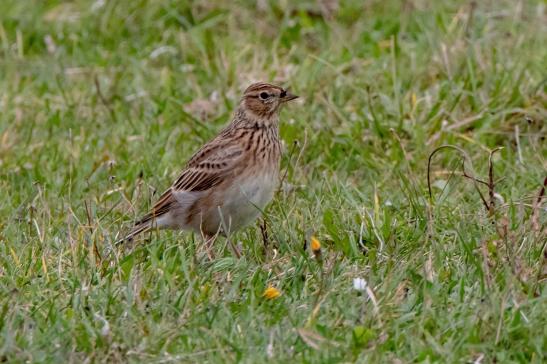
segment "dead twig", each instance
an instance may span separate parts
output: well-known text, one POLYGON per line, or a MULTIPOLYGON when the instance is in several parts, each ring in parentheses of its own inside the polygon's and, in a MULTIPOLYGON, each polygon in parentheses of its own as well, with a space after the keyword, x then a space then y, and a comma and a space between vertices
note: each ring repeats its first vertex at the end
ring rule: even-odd
POLYGON ((487 182, 474 177, 467 174, 465 170, 465 166, 463 160, 462 163, 462 176, 475 181, 484 185, 488 187, 489 185, 489 183, 487 182))
POLYGON ((465 158, 462 165, 464 176, 471 179, 478 194, 483 204, 487 211, 490 211, 489 205, 479 187, 479 183, 487 183, 479 180, 473 175, 475 175, 471 159, 465 150, 459 147, 452 145, 443 145, 433 150, 428 159, 427 172, 427 179, 428 189, 430 201, 432 201, 431 176, 431 163, 433 158, 435 154, 444 149, 452 149, 457 151, 465 158), (471 169, 472 175, 468 174, 465 170, 465 164, 466 160, 471 169))

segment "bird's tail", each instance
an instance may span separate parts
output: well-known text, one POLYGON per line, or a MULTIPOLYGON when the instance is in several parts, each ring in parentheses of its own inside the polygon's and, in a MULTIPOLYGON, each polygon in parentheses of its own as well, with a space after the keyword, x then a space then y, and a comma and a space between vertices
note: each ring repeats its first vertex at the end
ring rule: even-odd
POLYGON ((171 208, 175 201, 170 189, 162 195, 162 196, 150 212, 143 216, 140 220, 136 221, 131 231, 122 239, 118 240, 115 244, 116 246, 123 243, 132 241, 135 236, 157 228, 161 229, 166 227, 167 217, 171 208))
POLYGON ((149 231, 152 230, 152 226, 151 221, 138 221, 133 227, 129 233, 123 238, 117 241, 116 241, 115 245, 117 246, 126 242, 132 242, 134 238, 138 235, 149 231))

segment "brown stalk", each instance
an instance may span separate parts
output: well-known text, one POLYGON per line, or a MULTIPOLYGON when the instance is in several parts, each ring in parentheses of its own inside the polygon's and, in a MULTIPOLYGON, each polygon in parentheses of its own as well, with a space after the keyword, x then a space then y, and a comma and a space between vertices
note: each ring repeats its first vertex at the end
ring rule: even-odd
POLYGON ((453 149, 459 152, 464 158, 462 166, 464 176, 472 180, 475 188, 483 204, 487 211, 490 211, 489 205, 479 188, 479 183, 487 183, 479 180, 474 176, 474 171, 473 167, 472 162, 468 154, 462 148, 452 145, 443 145, 433 150, 428 159, 427 173, 427 177, 428 189, 430 201, 432 200, 431 177, 431 164, 433 156, 438 152, 444 149, 453 149), (472 174, 468 174, 465 170, 465 161, 467 161, 470 167, 472 174))

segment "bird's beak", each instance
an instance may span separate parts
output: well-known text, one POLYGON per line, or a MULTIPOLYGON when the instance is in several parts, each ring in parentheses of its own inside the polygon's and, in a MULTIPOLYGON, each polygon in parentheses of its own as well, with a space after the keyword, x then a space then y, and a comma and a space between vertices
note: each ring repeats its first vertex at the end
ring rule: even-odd
POLYGON ((288 91, 284 91, 281 96, 282 103, 283 102, 287 102, 295 99, 299 97, 300 96, 295 95, 288 91))

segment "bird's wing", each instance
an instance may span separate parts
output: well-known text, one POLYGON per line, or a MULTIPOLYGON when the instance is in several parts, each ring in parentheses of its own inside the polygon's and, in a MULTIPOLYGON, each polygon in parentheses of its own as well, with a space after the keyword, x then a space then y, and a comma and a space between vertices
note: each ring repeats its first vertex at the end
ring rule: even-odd
POLYGON ((210 143, 206 145, 193 156, 187 164, 187 166, 169 189, 163 193, 150 212, 141 218, 135 225, 137 226, 148 223, 150 220, 155 219, 169 212, 178 201, 177 196, 184 192, 199 192, 208 190, 224 181, 226 177, 232 173, 236 173, 236 166, 240 165, 244 152, 243 148, 239 143, 210 143))

